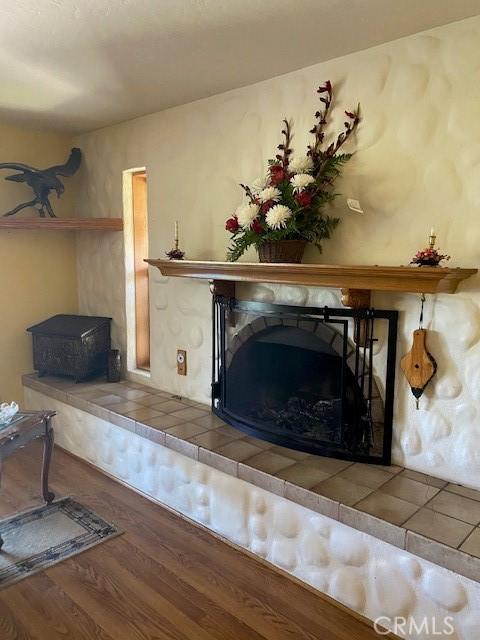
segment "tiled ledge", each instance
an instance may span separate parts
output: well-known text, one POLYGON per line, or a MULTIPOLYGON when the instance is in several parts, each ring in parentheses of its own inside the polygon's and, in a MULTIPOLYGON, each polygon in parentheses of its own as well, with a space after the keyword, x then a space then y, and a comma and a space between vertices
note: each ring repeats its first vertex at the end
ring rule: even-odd
POLYGON ((126 381, 110 384, 102 380, 76 384, 65 378, 43 377, 30 374, 23 377, 24 385, 197 460, 350 526, 474 580, 480 581, 480 492, 396 466, 387 467, 354 463, 302 453, 250 437, 225 424, 211 412, 208 406, 139 384, 126 381))

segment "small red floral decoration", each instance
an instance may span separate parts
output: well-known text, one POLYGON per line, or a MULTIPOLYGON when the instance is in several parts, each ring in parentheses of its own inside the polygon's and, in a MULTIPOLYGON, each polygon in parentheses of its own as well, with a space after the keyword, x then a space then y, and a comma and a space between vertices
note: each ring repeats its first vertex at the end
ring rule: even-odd
POLYGON ((442 260, 450 260, 450 256, 445 254, 440 254, 434 247, 429 247, 422 250, 418 251, 412 259, 410 264, 416 264, 420 266, 438 266, 442 260))
POLYGON ((185 253, 186 252, 182 251, 176 247, 167 252, 166 251, 166 256, 171 260, 183 260, 185 253))

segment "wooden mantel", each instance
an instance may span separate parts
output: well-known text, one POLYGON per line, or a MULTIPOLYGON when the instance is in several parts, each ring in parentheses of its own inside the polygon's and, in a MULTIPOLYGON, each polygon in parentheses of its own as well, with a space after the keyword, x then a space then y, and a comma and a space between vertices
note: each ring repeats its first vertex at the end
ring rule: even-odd
POLYGON ((178 260, 147 259, 148 264, 157 267, 164 276, 204 279, 215 282, 224 281, 230 282, 271 283, 339 288, 343 295, 342 301, 346 306, 364 307, 369 305, 371 291, 389 291, 419 293, 455 293, 460 282, 477 273, 478 269, 432 267, 323 265, 317 264, 285 264, 178 260))

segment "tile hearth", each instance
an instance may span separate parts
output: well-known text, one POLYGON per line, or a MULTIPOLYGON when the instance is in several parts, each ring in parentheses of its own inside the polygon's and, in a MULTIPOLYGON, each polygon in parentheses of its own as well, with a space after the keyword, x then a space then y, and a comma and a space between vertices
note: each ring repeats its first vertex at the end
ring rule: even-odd
POLYGON ((42 377, 30 374, 23 377, 24 386, 34 389, 220 470, 249 482, 388 542, 473 579, 480 580, 480 492, 394 465, 388 467, 356 463, 318 456, 284 448, 246 435, 224 423, 206 405, 132 382, 109 383, 99 380, 77 384, 66 378, 42 377))

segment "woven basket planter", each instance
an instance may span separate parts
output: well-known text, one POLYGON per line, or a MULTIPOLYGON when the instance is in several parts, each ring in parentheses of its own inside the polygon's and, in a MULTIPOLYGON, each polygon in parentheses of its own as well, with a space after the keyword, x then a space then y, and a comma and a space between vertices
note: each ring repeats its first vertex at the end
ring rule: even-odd
POLYGON ((276 241, 268 241, 263 243, 258 246, 258 253, 260 262, 267 263, 301 263, 307 242, 303 240, 280 240, 276 241))

